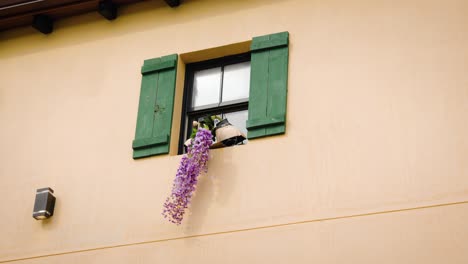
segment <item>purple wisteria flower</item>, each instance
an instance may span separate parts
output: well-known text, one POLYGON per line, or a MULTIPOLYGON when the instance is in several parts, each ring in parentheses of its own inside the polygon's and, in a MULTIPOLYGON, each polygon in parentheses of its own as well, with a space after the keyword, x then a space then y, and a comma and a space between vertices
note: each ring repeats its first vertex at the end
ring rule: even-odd
POLYGON ((182 158, 174 180, 171 195, 166 200, 163 206, 163 210, 162 215, 171 222, 179 225, 183 219, 184 214, 190 203, 193 194, 196 189, 197 180, 200 173, 207 171, 207 163, 209 155, 209 148, 212 143, 212 135, 209 129, 199 128, 194 139, 188 149, 187 154, 184 154, 182 158))

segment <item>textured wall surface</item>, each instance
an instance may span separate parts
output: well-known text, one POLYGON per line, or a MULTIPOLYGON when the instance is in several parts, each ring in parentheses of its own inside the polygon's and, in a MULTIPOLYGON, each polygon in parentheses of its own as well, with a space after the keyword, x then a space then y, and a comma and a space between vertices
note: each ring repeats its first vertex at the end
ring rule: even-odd
MULTIPOLYGON (((47 37, 27 28, 0 33, 0 185, 2 189, 0 227, 0 262, 31 263, 221 263, 313 263, 468 263, 468 16, 468 2, 461 0, 432 1, 312 0, 262 0, 240 1, 186 0, 179 8, 171 9, 162 1, 149 1, 122 8, 118 19, 110 23, 95 13, 58 21, 54 32, 47 37), (131 145, 134 135, 143 60, 175 53, 181 54, 248 41, 253 36, 290 31, 289 85, 286 135, 253 140, 244 146, 211 151, 208 174, 201 179, 190 212, 181 226, 174 226, 161 217, 162 203, 169 192, 181 156, 167 155, 133 161, 131 145), (55 214, 51 220, 37 221, 31 218, 35 189, 46 186, 54 188, 57 199, 55 214)), ((172 144, 177 143, 184 64, 180 64, 172 144)))

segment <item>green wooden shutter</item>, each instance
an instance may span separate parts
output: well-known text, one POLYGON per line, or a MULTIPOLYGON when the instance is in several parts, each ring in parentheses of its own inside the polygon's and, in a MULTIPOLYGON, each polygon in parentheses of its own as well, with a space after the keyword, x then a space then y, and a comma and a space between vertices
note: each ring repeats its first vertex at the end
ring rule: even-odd
POLYGON ((177 54, 146 60, 141 70, 142 78, 135 138, 132 145, 134 159, 146 157, 161 154, 169 153, 170 140, 176 79, 177 59, 177 54))
POLYGON ((249 139, 285 133, 287 90, 288 68, 288 56, 289 32, 282 32, 280 33, 253 38, 251 46, 251 74, 248 117, 247 123, 248 135, 249 139))

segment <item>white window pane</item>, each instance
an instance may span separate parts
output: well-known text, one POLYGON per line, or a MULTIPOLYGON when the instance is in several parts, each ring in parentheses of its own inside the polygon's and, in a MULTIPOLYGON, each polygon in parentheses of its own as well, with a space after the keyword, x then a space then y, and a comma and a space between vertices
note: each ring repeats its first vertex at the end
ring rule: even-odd
POLYGON ((193 91, 192 98, 192 107, 198 107, 213 104, 218 104, 219 102, 220 91, 221 79, 221 69, 220 67, 214 68, 195 72, 194 77, 193 91))
POLYGON ((234 126, 240 130, 247 136, 246 121, 248 117, 248 110, 244 110, 242 111, 227 113, 226 113, 222 116, 227 119, 228 119, 229 123, 230 123, 234 126))
POLYGON ((230 65, 224 67, 223 90, 222 100, 223 102, 241 99, 246 99, 249 97, 250 75, 250 61, 241 63, 230 65))

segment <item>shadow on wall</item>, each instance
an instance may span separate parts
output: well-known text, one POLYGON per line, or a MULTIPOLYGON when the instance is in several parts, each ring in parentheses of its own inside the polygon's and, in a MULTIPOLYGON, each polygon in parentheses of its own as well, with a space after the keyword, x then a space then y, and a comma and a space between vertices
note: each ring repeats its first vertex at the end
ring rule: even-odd
MULTIPOLYGON (((231 149, 227 150, 222 148, 216 150, 212 150, 210 154, 209 167, 208 173, 200 176, 196 192, 192 199, 192 201, 186 216, 186 226, 184 231, 185 235, 189 235, 198 234, 205 221, 207 215, 209 215, 209 211, 212 204, 216 204, 215 208, 223 208, 222 205, 227 203, 234 188, 236 188, 236 181, 235 177, 238 164, 237 162, 233 161, 233 153, 231 149)), ((234 208, 226 209, 227 210, 231 210, 234 208)))
MULTIPOLYGON (((25 27, 14 29, 0 33, 0 58, 4 57, 17 56, 19 51, 22 55, 30 53, 40 52, 56 48, 58 44, 61 48, 72 45, 109 38, 113 38, 129 34, 134 34, 175 25, 189 23, 200 20, 204 17, 213 17, 260 7, 290 0, 244 0, 230 1, 208 0, 184 0, 180 6, 176 8, 170 8, 163 0, 143 1, 143 2, 121 7, 118 11, 118 18, 113 21, 108 21, 96 12, 89 13, 74 17, 58 20, 54 25, 54 32, 49 35, 44 35, 38 32, 31 27, 25 27), (22 45, 21 50, 13 43, 10 44, 15 48, 15 53, 8 53, 9 42, 20 39, 33 45, 22 45), (70 34, 79 32, 80 36, 69 37, 70 34), (72 29, 73 33, 65 32, 72 29)), ((172 32, 173 35, 183 35, 183 32, 172 32)))

